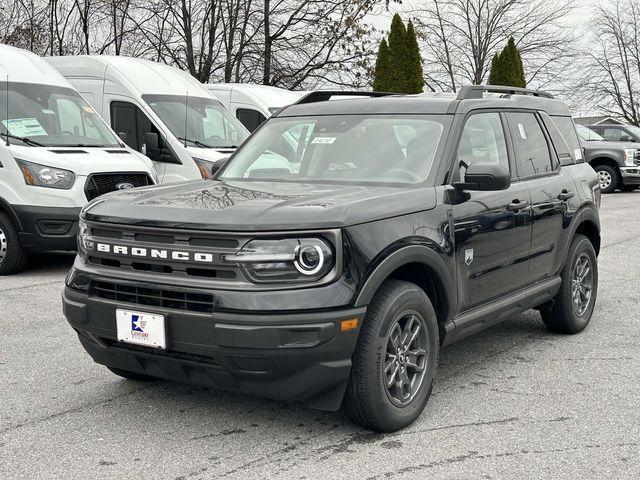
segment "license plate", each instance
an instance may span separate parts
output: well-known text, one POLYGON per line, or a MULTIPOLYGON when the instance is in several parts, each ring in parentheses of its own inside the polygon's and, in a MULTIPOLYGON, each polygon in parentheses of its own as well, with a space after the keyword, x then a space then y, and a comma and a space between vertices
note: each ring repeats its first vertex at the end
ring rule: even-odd
POLYGON ((154 314, 150 313, 117 309, 116 312, 117 336, 118 340, 123 342, 157 348, 166 348, 165 327, 165 319, 163 315, 154 314))

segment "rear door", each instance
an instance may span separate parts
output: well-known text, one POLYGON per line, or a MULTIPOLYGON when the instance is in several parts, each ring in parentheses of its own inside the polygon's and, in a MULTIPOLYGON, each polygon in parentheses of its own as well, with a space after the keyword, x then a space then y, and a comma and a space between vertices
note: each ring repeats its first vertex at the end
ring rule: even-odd
MULTIPOLYGON (((455 234, 455 246, 459 299, 459 313, 468 310, 523 288, 527 281, 529 247, 531 242, 530 197, 527 184, 515 181, 508 189, 500 191, 466 191, 461 194, 467 197, 452 206, 452 211, 455 234)), ((453 174, 462 180, 467 166, 477 162, 496 163, 513 172, 512 156, 503 117, 499 112, 474 113, 467 117, 457 150, 456 164, 460 171, 453 174)))
MULTIPOLYGON (((541 116, 536 112, 520 112, 506 113, 515 153, 516 175, 519 182, 528 186, 531 195, 532 209, 531 244, 528 278, 530 284, 557 275, 562 262, 563 245, 566 240, 565 229, 569 226, 572 214, 576 212, 572 205, 577 200, 575 183, 570 174, 561 168, 559 156, 541 116)), ((564 143, 560 152, 567 161, 573 162, 568 146, 564 143)), ((556 131, 556 136, 563 137, 556 131)))

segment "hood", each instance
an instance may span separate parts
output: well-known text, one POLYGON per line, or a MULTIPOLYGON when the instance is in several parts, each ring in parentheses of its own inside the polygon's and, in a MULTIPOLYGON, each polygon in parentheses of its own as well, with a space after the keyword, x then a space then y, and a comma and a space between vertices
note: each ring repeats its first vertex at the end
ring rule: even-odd
POLYGON ((185 228, 234 231, 265 231, 337 228, 434 208, 436 204, 435 188, 422 185, 408 186, 321 185, 317 184, 234 181, 227 182, 201 180, 184 183, 116 192, 107 195, 84 210, 87 220, 172 228, 185 228))
POLYGON ((118 147, 107 148, 67 147, 32 147, 12 145, 7 148, 13 156, 31 162, 72 171, 77 175, 86 176, 93 173, 104 172, 143 172, 150 173, 151 163, 145 158, 139 156, 124 148, 118 147))
POLYGON ((228 157, 236 150, 232 148, 227 149, 205 148, 201 148, 189 146, 188 145, 187 150, 192 157, 200 158, 204 160, 215 162, 228 157))

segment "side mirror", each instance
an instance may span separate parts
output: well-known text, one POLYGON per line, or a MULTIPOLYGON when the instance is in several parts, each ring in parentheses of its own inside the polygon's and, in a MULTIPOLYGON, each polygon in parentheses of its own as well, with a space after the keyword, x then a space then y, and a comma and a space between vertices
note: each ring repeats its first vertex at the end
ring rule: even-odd
POLYGON ((120 139, 121 140, 125 143, 127 143, 127 133, 125 132, 118 132, 117 135, 120 139))
POLYGON ((212 176, 215 180, 217 174, 221 172, 228 162, 230 157, 226 157, 216 161, 212 166, 211 169, 212 176))
POLYGON ((511 176, 510 172, 498 164, 490 163, 473 163, 465 171, 465 182, 457 182, 452 185, 457 189, 462 190, 491 191, 505 190, 510 187, 511 181, 511 176))
POLYGON ((633 142, 633 138, 631 136, 627 135, 621 135, 620 140, 620 141, 625 142, 633 142))
POLYGON ((149 132, 144 134, 144 143, 146 147, 146 151, 148 153, 157 151, 159 147, 159 143, 158 134, 149 132))

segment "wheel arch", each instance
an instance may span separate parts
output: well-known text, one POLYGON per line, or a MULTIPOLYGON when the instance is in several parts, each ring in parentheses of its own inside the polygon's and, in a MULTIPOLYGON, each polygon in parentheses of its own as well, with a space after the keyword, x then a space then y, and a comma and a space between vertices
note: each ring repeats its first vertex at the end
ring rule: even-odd
POLYGON ((368 305, 381 285, 388 279, 395 279, 409 281, 419 286, 427 295, 431 301, 436 312, 439 328, 443 339, 444 326, 448 321, 455 304, 455 284, 452 273, 450 272, 440 254, 425 245, 411 245, 400 248, 382 260, 367 277, 355 300, 355 306, 364 306, 368 305))
POLYGON ((0 197, 0 212, 5 212, 13 222, 15 226, 18 231, 22 231, 22 226, 19 219, 11 205, 7 201, 0 197))
POLYGON ((596 166, 603 165, 607 165, 614 168, 619 171, 620 164, 619 166, 619 164, 614 158, 606 156, 598 156, 589 162, 590 165, 595 168, 596 166))
POLYGON ((567 243, 564 253, 566 257, 572 241, 578 233, 587 237, 591 242, 596 252, 596 255, 599 255, 601 245, 600 224, 598 212, 594 207, 583 207, 577 214, 572 226, 570 238, 572 240, 567 243))

